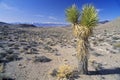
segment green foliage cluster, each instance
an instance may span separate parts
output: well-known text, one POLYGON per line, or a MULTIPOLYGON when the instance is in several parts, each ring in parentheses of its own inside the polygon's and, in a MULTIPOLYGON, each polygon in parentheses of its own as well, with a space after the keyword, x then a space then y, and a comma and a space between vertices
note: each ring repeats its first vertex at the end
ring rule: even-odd
POLYGON ((73 5, 71 6, 73 7, 68 8, 66 11, 67 20, 73 24, 78 24, 79 19, 80 15, 80 13, 75 4, 73 5))
POLYGON ((80 24, 82 26, 89 28, 91 28, 97 25, 98 19, 98 15, 97 17, 98 13, 95 7, 91 4, 86 4, 82 7, 82 11, 80 12, 77 8, 75 4, 73 5, 69 8, 66 10, 66 14, 67 20, 68 21, 73 24, 80 24))

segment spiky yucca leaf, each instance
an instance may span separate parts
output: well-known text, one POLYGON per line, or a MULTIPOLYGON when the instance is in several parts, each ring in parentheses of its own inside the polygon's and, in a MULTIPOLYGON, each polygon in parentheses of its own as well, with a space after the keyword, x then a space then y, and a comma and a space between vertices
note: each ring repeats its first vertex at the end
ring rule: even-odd
POLYGON ((67 20, 68 21, 73 24, 77 24, 79 21, 80 13, 75 4, 73 5, 71 6, 73 7, 71 7, 66 10, 66 14, 67 20))
POLYGON ((97 12, 95 8, 92 4, 87 4, 83 6, 81 17, 80 23, 83 27, 84 26, 88 28, 92 28, 97 25, 98 19, 97 12))

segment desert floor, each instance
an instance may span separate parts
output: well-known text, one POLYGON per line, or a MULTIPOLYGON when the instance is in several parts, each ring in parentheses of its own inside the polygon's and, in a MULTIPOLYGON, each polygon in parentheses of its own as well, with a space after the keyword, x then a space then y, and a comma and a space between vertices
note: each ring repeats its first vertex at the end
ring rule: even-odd
MULTIPOLYGON (((1 74, 3 74, 12 78, 12 79, 19 80, 57 80, 57 77, 54 77, 49 74, 53 69, 57 69, 60 66, 66 64, 75 67, 77 67, 76 51, 76 38, 73 37, 71 27, 67 27, 43 28, 25 28, 5 27, 0 27, 0 54, 1 62, 0 60, 1 70, 1 74), (40 58, 41 59, 43 60, 41 62, 40 58)), ((120 27, 109 27, 99 26, 94 29, 94 34, 89 38, 90 44, 89 53, 90 53, 88 70, 89 70, 90 75, 78 75, 78 77, 75 77, 70 80, 120 80, 120 27)))

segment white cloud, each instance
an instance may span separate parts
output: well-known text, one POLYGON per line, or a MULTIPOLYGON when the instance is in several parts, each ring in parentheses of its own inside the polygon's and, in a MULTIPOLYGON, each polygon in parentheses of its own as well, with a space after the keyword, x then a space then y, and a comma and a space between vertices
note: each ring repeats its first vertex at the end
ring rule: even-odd
POLYGON ((7 4, 8 3, 1 2, 0 5, 0 9, 9 10, 20 11, 18 9, 14 7, 7 4))
POLYGON ((98 11, 96 12, 100 12, 104 9, 95 9, 98 11))
POLYGON ((47 17, 52 20, 56 20, 58 19, 52 16, 47 17))

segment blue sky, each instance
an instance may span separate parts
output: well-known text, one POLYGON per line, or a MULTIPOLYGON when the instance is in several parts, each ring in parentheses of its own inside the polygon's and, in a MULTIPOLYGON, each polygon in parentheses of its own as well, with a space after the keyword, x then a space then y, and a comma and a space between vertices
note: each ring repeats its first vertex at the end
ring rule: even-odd
POLYGON ((69 7, 70 6, 75 3, 78 7, 80 9, 81 9, 83 4, 90 3, 94 4, 97 9, 99 13, 99 19, 102 20, 112 20, 120 16, 120 0, 0 0, 0 21, 5 22, 24 22, 35 23, 33 22, 42 23, 66 23, 65 14, 65 9, 69 7))

